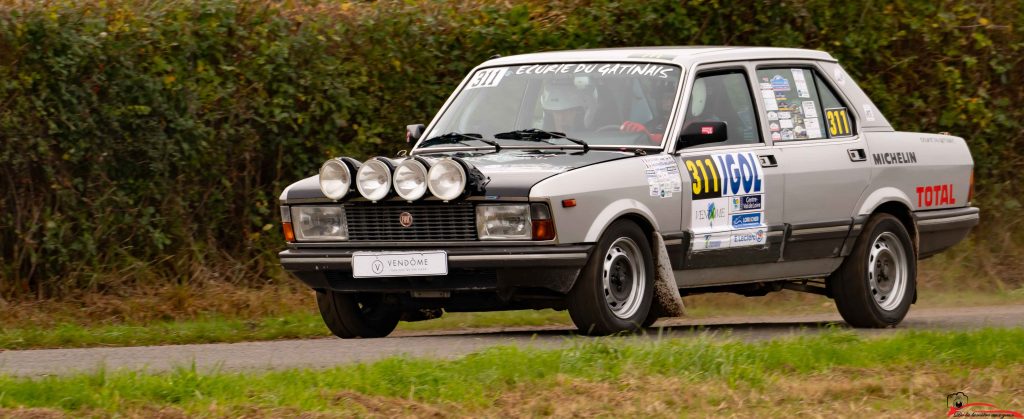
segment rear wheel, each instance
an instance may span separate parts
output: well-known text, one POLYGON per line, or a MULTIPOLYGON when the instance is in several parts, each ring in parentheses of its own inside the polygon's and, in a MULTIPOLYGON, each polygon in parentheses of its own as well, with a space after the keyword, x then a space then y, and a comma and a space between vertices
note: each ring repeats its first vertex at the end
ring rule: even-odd
POLYGON ((908 312, 916 291, 916 256, 910 236, 901 222, 890 214, 879 214, 870 219, 851 253, 837 272, 829 278, 830 284, 838 311, 846 322, 855 327, 878 328, 894 326, 902 321, 908 312))
POLYGON ((612 224, 603 236, 569 296, 569 313, 574 323, 582 333, 590 335, 605 335, 620 332, 637 330, 647 321, 653 300, 654 276, 652 252, 643 232, 633 221, 621 220, 612 224))
POLYGON ((401 316, 401 311, 393 304, 387 304, 381 294, 372 294, 368 295, 358 294, 341 293, 329 291, 316 291, 316 301, 322 317, 329 330, 335 335, 341 338, 374 338, 387 336, 395 329, 401 316))

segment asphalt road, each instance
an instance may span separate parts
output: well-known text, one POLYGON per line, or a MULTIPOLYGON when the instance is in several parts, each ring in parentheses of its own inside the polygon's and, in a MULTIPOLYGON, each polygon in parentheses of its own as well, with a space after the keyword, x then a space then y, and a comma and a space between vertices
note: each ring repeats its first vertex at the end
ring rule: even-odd
MULTIPOLYGON (((227 371, 296 368, 322 368, 342 364, 364 362, 397 355, 416 357, 454 358, 492 346, 511 345, 551 348, 562 347, 591 338, 575 336, 573 328, 561 326, 492 329, 484 330, 404 333, 381 339, 353 340, 327 339, 292 340, 222 344, 176 345, 167 346, 0 351, 0 375, 27 376, 57 375, 93 371, 104 367, 107 371, 124 370, 164 371, 178 367, 189 367, 194 363, 197 369, 227 371)), ((664 319, 640 337, 626 337, 621 339, 691 338, 709 334, 746 340, 760 340, 802 334, 818 333, 833 323, 845 328, 838 315, 815 315, 754 317, 727 317, 696 319, 664 319)), ((910 329, 963 330, 986 327, 1024 327, 1024 305, 985 307, 960 307, 936 309, 912 309, 910 315, 897 329, 857 330, 864 335, 880 335, 910 329)))

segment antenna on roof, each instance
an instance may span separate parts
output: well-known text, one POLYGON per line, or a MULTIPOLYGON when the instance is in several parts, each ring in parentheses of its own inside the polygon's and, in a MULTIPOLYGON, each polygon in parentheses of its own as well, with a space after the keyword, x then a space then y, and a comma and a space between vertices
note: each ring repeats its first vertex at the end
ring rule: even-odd
POLYGON ((495 54, 488 58, 490 59, 494 59, 503 57, 501 55, 501 54, 495 54))

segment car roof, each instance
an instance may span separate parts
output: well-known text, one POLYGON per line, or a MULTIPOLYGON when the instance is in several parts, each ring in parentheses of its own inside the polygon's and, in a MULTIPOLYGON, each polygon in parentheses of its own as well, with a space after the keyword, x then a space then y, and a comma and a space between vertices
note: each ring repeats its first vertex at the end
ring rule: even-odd
POLYGON ((494 58, 483 63, 479 66, 494 66, 533 63, 596 61, 643 61, 675 63, 685 67, 695 64, 739 60, 796 59, 806 59, 835 62, 836 61, 828 52, 806 49, 765 47, 719 46, 658 46, 650 47, 612 48, 541 52, 494 58))

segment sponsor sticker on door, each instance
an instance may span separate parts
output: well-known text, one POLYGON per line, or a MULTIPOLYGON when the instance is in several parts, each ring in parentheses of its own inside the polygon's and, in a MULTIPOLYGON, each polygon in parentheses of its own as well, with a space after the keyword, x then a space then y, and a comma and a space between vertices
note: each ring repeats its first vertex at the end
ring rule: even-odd
POLYGON ((757 155, 750 152, 740 152, 684 157, 682 163, 689 175, 691 198, 691 221, 690 228, 693 233, 692 249, 696 251, 735 247, 764 245, 766 180, 757 155), (729 233, 723 237, 720 232, 729 233), (756 234, 760 230, 760 237, 756 234))
POLYGON ((761 213, 755 213, 744 213, 732 215, 731 222, 733 229, 740 229, 760 226, 762 224, 761 213))
POLYGON ((697 251, 706 250, 713 250, 722 249, 730 247, 731 233, 729 232, 720 232, 718 233, 711 233, 701 234, 694 238, 693 243, 693 250, 697 251))
POLYGON ((762 195, 745 195, 743 196, 736 196, 731 198, 731 212, 756 211, 762 209, 762 195))
POLYGON ((743 230, 737 230, 732 233, 730 247, 749 246, 761 245, 765 243, 766 235, 766 230, 762 228, 757 229, 743 230))

